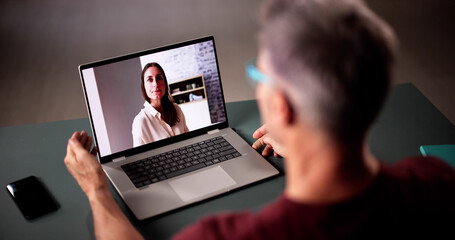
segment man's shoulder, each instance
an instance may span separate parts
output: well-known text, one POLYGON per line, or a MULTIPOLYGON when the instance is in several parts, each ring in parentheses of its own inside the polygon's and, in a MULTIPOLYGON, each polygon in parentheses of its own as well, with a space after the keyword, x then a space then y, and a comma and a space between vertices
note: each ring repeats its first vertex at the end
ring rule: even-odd
POLYGON ((446 233, 450 228, 445 218, 451 218, 455 213, 455 170, 448 164, 439 158, 433 157, 411 157, 402 160, 392 166, 385 167, 387 177, 388 175, 387 188, 387 193, 389 193, 389 200, 388 205, 395 214, 395 218, 400 219, 400 222, 407 222, 405 229, 412 230, 414 235, 421 234, 425 235, 428 234, 437 236, 441 233, 446 233))
POLYGON ((286 202, 280 197, 277 201, 267 206, 258 213, 254 213, 250 211, 246 211, 234 213, 225 213, 206 217, 200 220, 195 224, 187 228, 176 236, 174 239, 196 239, 202 236, 206 237, 209 239, 225 239, 228 235, 230 239, 263 239, 265 238, 276 239, 276 237, 282 237, 282 233, 277 225, 273 225, 274 222, 278 223, 282 223, 286 212, 286 202))
POLYGON ((394 165, 388 167, 389 172, 391 172, 401 177, 407 178, 409 177, 425 179, 430 179, 434 178, 455 181, 455 170, 448 164, 442 160, 438 158, 434 157, 411 157, 403 159, 394 165))
POLYGON ((249 239, 255 239, 251 238, 251 234, 255 229, 251 227, 251 222, 255 220, 255 216, 250 212, 242 212, 240 213, 227 213, 210 216, 204 218, 199 220, 194 224, 190 225, 173 237, 173 239, 199 239, 203 238, 208 239, 223 239, 227 236, 229 236, 233 239, 237 238, 241 233, 245 234, 246 230, 249 229, 249 239))
POLYGON ((410 209, 420 209, 420 211, 435 212, 449 211, 454 212, 453 202, 455 201, 455 170, 445 162, 438 158, 432 157, 410 157, 402 160, 392 166, 386 167, 384 173, 388 180, 387 183, 388 189, 393 191, 396 202, 402 201, 410 209))

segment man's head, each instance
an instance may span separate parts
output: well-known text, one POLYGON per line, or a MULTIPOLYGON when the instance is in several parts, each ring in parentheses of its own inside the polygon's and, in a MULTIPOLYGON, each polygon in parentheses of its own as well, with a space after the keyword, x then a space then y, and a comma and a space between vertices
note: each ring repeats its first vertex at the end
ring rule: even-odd
POLYGON ((359 142, 363 140, 368 129, 383 105, 390 84, 391 66, 394 58, 395 38, 391 28, 367 8, 362 1, 355 0, 270 0, 264 7, 261 20, 261 30, 259 36, 259 52, 258 64, 261 69, 273 77, 273 86, 263 86, 258 89, 258 95, 264 95, 265 91, 280 91, 289 104, 291 116, 307 123, 310 127, 323 131, 335 139, 345 142, 359 142))

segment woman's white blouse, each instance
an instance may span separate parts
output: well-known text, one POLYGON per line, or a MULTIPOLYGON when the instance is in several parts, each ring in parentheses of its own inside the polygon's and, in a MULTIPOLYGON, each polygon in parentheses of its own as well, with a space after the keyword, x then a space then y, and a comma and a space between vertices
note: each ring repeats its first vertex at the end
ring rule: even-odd
POLYGON ((169 126, 166 122, 162 120, 160 112, 155 109, 150 103, 144 101, 144 107, 138 114, 134 119, 132 126, 132 130, 133 142, 134 147, 149 143, 183 133, 188 132, 185 117, 181 109, 178 105, 174 103, 177 113, 179 120, 174 126, 169 126))

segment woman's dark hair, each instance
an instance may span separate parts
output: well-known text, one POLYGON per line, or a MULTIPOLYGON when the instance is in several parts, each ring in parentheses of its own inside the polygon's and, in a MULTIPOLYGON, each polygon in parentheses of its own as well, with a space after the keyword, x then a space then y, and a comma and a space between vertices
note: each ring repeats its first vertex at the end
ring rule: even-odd
POLYGON ((141 76, 141 89, 142 95, 145 100, 150 103, 150 99, 147 95, 144 84, 144 75, 146 70, 151 67, 155 67, 159 69, 162 73, 165 81, 165 94, 161 99, 162 110, 163 110, 162 116, 163 120, 171 126, 173 126, 178 122, 181 120, 178 117, 177 111, 174 105, 174 101, 172 95, 170 94, 167 79, 165 73, 163 69, 158 63, 154 62, 145 65, 142 71, 141 76))

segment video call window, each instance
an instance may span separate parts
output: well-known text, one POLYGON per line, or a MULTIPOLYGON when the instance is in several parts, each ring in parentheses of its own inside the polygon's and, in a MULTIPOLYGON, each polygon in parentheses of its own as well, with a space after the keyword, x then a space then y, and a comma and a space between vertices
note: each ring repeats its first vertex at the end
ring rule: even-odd
MULTIPOLYGON (((133 121, 145 107, 146 100, 141 90, 142 72, 145 66, 150 63, 157 63, 163 70, 167 83, 165 87, 186 121, 186 131, 177 131, 178 134, 206 127, 226 120, 216 58, 212 40, 199 43, 116 62, 83 70, 82 72, 90 105, 90 110, 101 156, 105 156, 134 147, 133 138, 133 121)), ((152 93, 158 96, 164 92, 154 89, 152 93)), ((148 126, 153 129, 153 125, 148 126)))

